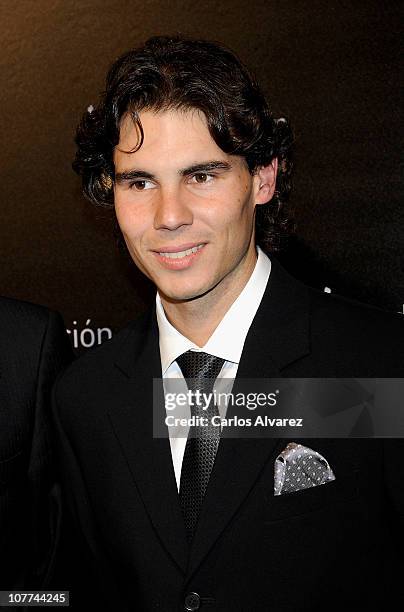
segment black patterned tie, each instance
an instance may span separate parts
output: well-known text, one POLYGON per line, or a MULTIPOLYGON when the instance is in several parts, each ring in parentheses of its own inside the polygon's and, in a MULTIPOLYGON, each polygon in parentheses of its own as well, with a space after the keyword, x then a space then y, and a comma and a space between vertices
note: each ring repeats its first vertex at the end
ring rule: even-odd
MULTIPOLYGON (((207 409, 203 410, 202 406, 196 405, 191 405, 191 416, 204 417, 208 421, 208 426, 191 426, 188 435, 182 466, 179 495, 188 541, 192 540, 202 504, 214 463, 220 437, 221 425, 212 425, 211 420, 213 416, 219 415, 218 408, 212 400, 207 409)), ((192 392, 211 393, 213 389, 213 385, 223 365, 225 360, 203 352, 189 351, 178 357, 177 361, 189 388, 192 392)))

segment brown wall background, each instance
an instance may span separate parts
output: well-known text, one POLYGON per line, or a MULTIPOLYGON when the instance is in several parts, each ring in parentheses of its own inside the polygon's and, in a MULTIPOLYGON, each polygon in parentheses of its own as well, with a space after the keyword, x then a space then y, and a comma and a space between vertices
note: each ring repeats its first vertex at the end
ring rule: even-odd
POLYGON ((174 33, 219 40, 232 47, 255 72, 268 96, 275 115, 290 117, 296 136, 296 168, 293 200, 299 230, 282 258, 288 269, 307 282, 391 310, 402 311, 404 299, 403 215, 400 200, 400 114, 399 66, 401 2, 310 0, 205 1, 73 0, 1 0, 0 106, 1 110, 0 252, 1 262, 0 293, 44 304, 61 311, 78 347, 91 343, 91 333, 80 337, 83 328, 96 330, 104 327, 119 328, 145 307, 154 292, 117 249, 110 217, 81 198, 79 181, 70 168, 74 152, 73 134, 81 113, 98 99, 108 66, 119 54, 152 35, 174 33))

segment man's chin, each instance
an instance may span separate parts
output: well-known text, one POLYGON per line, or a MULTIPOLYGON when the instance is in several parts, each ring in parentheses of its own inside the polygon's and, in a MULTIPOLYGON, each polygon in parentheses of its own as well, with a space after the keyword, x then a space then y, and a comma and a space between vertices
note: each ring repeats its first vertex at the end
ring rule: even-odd
POLYGON ((158 290, 161 297, 167 301, 173 303, 182 303, 191 301, 199 298, 206 294, 210 289, 206 289, 205 287, 199 287, 175 288, 171 287, 159 287, 158 290))

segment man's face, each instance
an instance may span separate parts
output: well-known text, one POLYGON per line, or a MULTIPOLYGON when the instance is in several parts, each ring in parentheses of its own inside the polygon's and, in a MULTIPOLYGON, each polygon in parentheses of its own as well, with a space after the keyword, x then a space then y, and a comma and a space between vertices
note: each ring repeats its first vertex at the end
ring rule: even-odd
POLYGON ((252 177, 243 158, 226 154, 219 148, 210 135, 204 116, 197 112, 166 111, 157 113, 146 111, 139 114, 144 133, 144 142, 137 152, 127 153, 138 144, 138 132, 130 117, 126 115, 121 124, 120 141, 114 152, 115 174, 115 203, 117 219, 130 253, 135 263, 156 285, 162 297, 174 301, 183 301, 198 297, 211 291, 222 291, 231 283, 240 283, 241 289, 251 273, 251 262, 255 262, 254 229, 254 210, 260 179, 258 175, 252 177))

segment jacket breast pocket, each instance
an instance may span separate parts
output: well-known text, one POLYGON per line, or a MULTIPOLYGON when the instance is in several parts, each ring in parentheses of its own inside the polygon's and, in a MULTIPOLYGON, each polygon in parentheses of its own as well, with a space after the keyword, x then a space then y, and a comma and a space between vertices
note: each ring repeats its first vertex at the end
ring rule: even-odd
POLYGON ((333 505, 352 500, 358 497, 359 491, 359 470, 354 469, 350 474, 338 477, 334 480, 320 485, 276 496, 273 494, 268 503, 267 521, 271 522, 318 511, 333 505))
POLYGON ((7 459, 0 461, 0 494, 4 493, 12 484, 20 480, 24 474, 24 454, 22 450, 11 457, 7 459))

